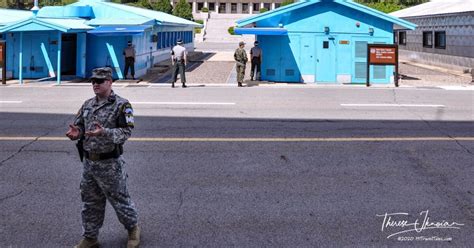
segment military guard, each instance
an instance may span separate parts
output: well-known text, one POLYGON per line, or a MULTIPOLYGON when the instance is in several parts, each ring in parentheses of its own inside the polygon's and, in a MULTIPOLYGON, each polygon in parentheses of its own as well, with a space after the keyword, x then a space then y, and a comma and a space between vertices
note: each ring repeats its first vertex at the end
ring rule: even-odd
POLYGON ((125 80, 127 77, 129 68, 130 68, 132 79, 135 80, 135 70, 134 66, 136 53, 135 49, 131 41, 128 41, 128 46, 124 49, 123 54, 125 58, 125 63, 124 74, 125 80))
POLYGON ((138 214, 127 190, 125 167, 125 162, 122 156, 124 142, 130 137, 134 124, 133 109, 128 100, 116 95, 112 89, 112 70, 108 68, 95 68, 91 78, 93 89, 96 96, 88 100, 83 104, 75 118, 74 123, 69 125, 69 129, 65 135, 72 140, 79 140, 78 145, 79 153, 83 162, 83 170, 80 188, 83 205, 82 212, 83 238, 76 247, 81 248, 99 247, 98 239, 99 229, 103 225, 106 203, 106 199, 112 205, 120 221, 128 231, 128 248, 138 247, 140 240, 140 230, 137 223, 138 214))
POLYGON ((262 54, 262 50, 259 46, 259 42, 257 41, 254 42, 254 47, 250 50, 251 60, 251 72, 250 72, 252 82, 254 79, 254 74, 256 80, 259 81, 261 80, 261 72, 262 54))
POLYGON ((242 40, 240 43, 239 41, 239 48, 236 49, 234 55, 234 60, 236 61, 236 65, 237 77, 238 87, 242 87, 243 85, 242 84, 244 79, 245 73, 246 64, 248 60, 246 52, 244 48, 245 44, 242 40))
POLYGON ((182 86, 184 88, 186 88, 185 68, 187 63, 187 54, 186 49, 183 45, 182 47, 183 42, 180 38, 178 41, 177 39, 177 45, 172 48, 171 55, 171 59, 173 74, 173 80, 172 85, 173 89, 175 87, 175 83, 177 80, 178 70, 180 75, 182 86))

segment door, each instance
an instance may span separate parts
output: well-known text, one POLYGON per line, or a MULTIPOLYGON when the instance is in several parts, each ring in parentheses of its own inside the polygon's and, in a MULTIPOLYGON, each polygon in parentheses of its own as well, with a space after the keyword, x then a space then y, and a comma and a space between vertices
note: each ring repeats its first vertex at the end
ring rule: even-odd
POLYGON ((327 82, 332 83, 336 82, 337 66, 337 61, 336 50, 337 40, 335 36, 318 36, 316 39, 316 52, 317 56, 316 63, 317 63, 316 68, 316 82, 327 82))
MULTIPOLYGON (((48 44, 48 35, 34 34, 36 35, 29 34, 25 34, 23 38, 23 78, 42 78, 48 76, 48 72, 44 56, 43 55, 41 47, 41 43, 48 44)), ((20 75, 15 75, 18 77, 20 75)))
POLYGON ((79 77, 85 78, 86 76, 86 33, 78 33, 77 36, 77 53, 76 58, 77 56, 76 62, 76 75, 79 77))
POLYGON ((301 44, 300 65, 302 78, 303 82, 308 83, 315 83, 316 65, 316 59, 315 36, 301 36, 301 44))
POLYGON ((298 67, 297 61, 299 60, 300 38, 298 35, 293 35, 289 36, 279 36, 281 41, 280 46, 280 71, 279 75, 280 75, 279 81, 284 82, 300 82, 300 71, 298 67))

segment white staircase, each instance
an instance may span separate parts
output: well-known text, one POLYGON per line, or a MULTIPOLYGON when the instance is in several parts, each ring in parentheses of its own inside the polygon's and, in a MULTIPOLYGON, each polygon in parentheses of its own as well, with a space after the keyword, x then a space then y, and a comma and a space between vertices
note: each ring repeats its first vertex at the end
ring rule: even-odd
POLYGON ((204 42, 233 43, 238 43, 239 41, 243 41, 247 43, 252 43, 255 39, 254 35, 231 35, 227 32, 229 27, 235 27, 236 21, 243 18, 252 16, 248 14, 223 14, 211 13, 210 17, 207 22, 206 31, 204 35, 204 42))

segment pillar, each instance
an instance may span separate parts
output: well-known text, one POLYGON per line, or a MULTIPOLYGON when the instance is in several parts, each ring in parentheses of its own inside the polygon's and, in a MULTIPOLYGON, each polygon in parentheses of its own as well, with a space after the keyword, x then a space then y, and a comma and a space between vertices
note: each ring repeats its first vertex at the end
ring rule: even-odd
POLYGON ((208 2, 206 1, 204 1, 204 7, 207 8, 208 8, 208 2))
POLYGON ((197 13, 197 4, 196 0, 193 0, 192 5, 192 13, 197 13))
POLYGON ((57 84, 60 84, 61 82, 61 55, 62 39, 62 35, 61 31, 58 31, 58 39, 57 60, 57 84))
POLYGON ((249 5, 249 14, 253 14, 253 2, 250 2, 249 5))
POLYGON ((275 8, 275 2, 272 2, 271 5, 271 10, 274 10, 275 8))
POLYGON ((20 84, 23 84, 23 32, 20 32, 20 43, 19 60, 19 78, 20 84))

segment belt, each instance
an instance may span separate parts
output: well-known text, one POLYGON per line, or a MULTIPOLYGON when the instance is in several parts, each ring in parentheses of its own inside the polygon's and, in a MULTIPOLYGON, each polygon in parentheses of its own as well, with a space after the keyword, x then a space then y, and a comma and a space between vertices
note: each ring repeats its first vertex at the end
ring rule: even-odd
POLYGON ((108 159, 112 158, 116 158, 120 157, 120 153, 118 149, 114 149, 112 152, 104 153, 93 153, 86 151, 84 151, 84 156, 85 154, 86 159, 93 161, 105 160, 108 159))

